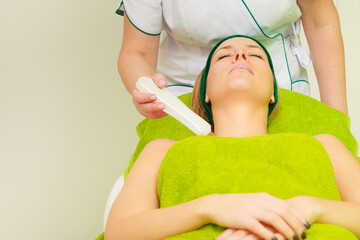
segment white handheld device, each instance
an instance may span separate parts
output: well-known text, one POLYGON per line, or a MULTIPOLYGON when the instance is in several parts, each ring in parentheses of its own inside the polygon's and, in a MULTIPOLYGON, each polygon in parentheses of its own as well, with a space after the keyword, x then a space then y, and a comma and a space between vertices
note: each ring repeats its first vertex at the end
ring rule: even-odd
POLYGON ((147 93, 151 93, 156 94, 157 98, 156 102, 161 102, 165 105, 165 109, 163 111, 170 115, 179 121, 192 131, 197 135, 208 135, 211 131, 211 125, 195 113, 190 109, 174 95, 170 91, 166 89, 161 89, 155 84, 151 78, 145 77, 140 77, 136 83, 136 87, 140 92, 147 93))

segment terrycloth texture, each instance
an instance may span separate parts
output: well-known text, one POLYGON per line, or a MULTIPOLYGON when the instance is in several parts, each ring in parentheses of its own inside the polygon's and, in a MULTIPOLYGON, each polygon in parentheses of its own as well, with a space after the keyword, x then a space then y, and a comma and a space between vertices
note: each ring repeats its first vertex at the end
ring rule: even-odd
MULTIPOLYGON (((279 198, 286 199, 300 195, 305 195, 335 200, 341 200, 336 186, 331 162, 321 143, 309 135, 296 133, 283 133, 245 138, 226 138, 206 136, 196 136, 187 138, 176 143, 169 150, 160 166, 158 182, 158 191, 160 202, 162 208, 180 204, 212 193, 241 193, 266 192, 279 198)), ((306 231, 309 240, 354 240, 358 239, 350 232, 339 226, 314 223, 310 229, 306 231)), ((168 238, 172 240, 205 240, 213 239, 224 231, 224 228, 212 224, 208 224, 198 230, 168 238)), ((105 235, 101 234, 94 240, 103 240, 105 235)))
MULTIPOLYGON (((287 132, 306 133, 311 135, 315 135, 325 133, 333 135, 340 139, 354 155, 357 155, 358 145, 355 139, 350 132, 350 120, 348 116, 316 100, 301 94, 280 88, 279 96, 280 98, 278 111, 275 117, 270 120, 268 128, 268 133, 283 133, 287 132)), ((179 122, 170 116, 156 120, 146 119, 137 125, 137 132, 140 139, 136 149, 130 160, 129 164, 124 173, 126 178, 132 166, 142 150, 150 141, 161 138, 166 138, 175 140, 179 140, 195 135, 179 122)), ((179 97, 184 103, 190 106, 191 100, 191 94, 186 94, 179 97)))
POLYGON ((104 240, 104 232, 100 234, 95 240, 104 240))
MULTIPOLYGON (((348 116, 314 99, 298 93, 283 89, 279 89, 280 103, 276 116, 270 120, 268 128, 269 134, 290 132, 299 133, 306 133, 311 135, 315 135, 325 133, 333 135, 340 139, 353 154, 357 156, 358 145, 355 139, 350 132, 350 120, 348 116)), ((157 120, 146 119, 139 123, 136 129, 140 139, 136 149, 130 160, 129 164, 124 173, 126 178, 132 166, 145 146, 154 139, 165 138, 176 140, 184 139, 195 135, 179 122, 170 116, 168 116, 157 120)), ((344 232, 342 240, 353 239, 353 236, 346 237, 349 233, 337 226, 321 225, 318 224, 316 228, 311 228, 308 232, 309 234, 316 229, 326 228, 327 231, 323 231, 323 236, 328 239, 332 239, 331 233, 333 229, 342 229, 344 232)), ((186 105, 190 106, 191 100, 191 94, 186 94, 179 97, 186 105)), ((102 234, 95 240, 103 240, 103 234, 102 234)), ((197 235, 194 239, 205 239, 197 235)), ((179 163, 182 168, 185 164, 179 161, 179 163)), ((192 147, 198 145, 196 143, 192 147)))
MULTIPOLYGON (((291 133, 269 135, 244 138, 226 138, 206 136, 195 136, 178 142, 170 148, 162 163, 159 171, 158 186, 158 191, 160 202, 162 208, 180 204, 204 196, 215 193, 248 193, 265 192, 282 199, 286 199, 300 195, 305 195, 334 200, 341 200, 337 188, 331 162, 322 144, 310 135, 291 133)), ((358 239, 347 230, 337 226, 314 224, 307 233, 309 240, 335 239, 342 240, 358 239)), ((226 229, 212 224, 208 225, 196 231, 179 235, 168 239, 213 239, 226 229)))

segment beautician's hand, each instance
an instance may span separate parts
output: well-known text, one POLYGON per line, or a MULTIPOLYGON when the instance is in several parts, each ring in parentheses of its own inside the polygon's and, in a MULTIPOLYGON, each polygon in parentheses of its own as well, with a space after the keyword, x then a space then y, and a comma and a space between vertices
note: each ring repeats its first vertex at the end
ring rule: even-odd
POLYGON ((296 235, 300 240, 302 234, 306 228, 304 224, 305 220, 291 205, 284 201, 268 194, 264 193, 252 193, 248 194, 214 194, 208 196, 209 211, 208 214, 209 222, 228 228, 247 230, 266 240, 274 239, 274 233, 265 227, 264 225, 268 225, 273 228, 279 233, 288 239, 292 239, 296 235))
MULTIPOLYGON (((167 115, 163 110, 165 108, 164 104, 152 101, 156 100, 156 95, 149 93, 143 93, 136 89, 132 92, 133 102, 136 108, 140 114, 148 118, 153 119, 158 119, 163 117, 167 115)), ((167 85, 166 80, 163 74, 157 73, 152 78, 158 87, 163 88, 167 85)))

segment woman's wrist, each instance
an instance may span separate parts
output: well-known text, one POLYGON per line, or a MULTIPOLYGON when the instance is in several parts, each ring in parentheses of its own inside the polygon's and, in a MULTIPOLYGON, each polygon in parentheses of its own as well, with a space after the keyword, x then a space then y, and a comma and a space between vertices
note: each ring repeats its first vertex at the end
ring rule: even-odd
POLYGON ((213 204, 215 200, 216 196, 216 194, 213 194, 209 195, 199 198, 197 204, 197 214, 198 216, 204 224, 212 223, 213 221, 213 214, 212 210, 214 209, 213 204))
POLYGON ((317 218, 309 220, 312 222, 321 222, 322 217, 324 213, 324 210, 323 199, 315 197, 309 196, 309 198, 312 203, 313 210, 315 214, 313 215, 317 218))

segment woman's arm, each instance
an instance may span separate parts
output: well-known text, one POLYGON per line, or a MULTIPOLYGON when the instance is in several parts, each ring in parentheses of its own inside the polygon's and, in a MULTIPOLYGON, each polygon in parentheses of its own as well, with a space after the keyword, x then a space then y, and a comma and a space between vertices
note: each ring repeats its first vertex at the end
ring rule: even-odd
POLYGON ((291 238, 295 235, 300 236, 305 228, 304 224, 305 220, 290 206, 284 201, 264 193, 242 194, 213 194, 171 207, 159 209, 159 201, 157 191, 157 185, 158 171, 161 163, 168 149, 174 144, 173 140, 159 139, 147 144, 132 168, 122 189, 114 203, 109 215, 105 231, 105 240, 120 239, 162 239, 179 234, 195 230, 210 222, 221 226, 247 229, 268 240, 272 239, 273 233, 261 224, 266 223, 275 228, 285 236, 291 238))
POLYGON ((134 27, 127 17, 126 13, 124 13, 124 17, 123 40, 118 59, 118 70, 124 85, 128 92, 132 94, 134 104, 139 113, 148 118, 157 119, 167 115, 164 111, 163 113, 164 105, 158 102, 152 102, 157 99, 154 94, 139 92, 135 87, 136 82, 141 75, 153 78, 154 82, 160 87, 166 87, 166 78, 161 74, 155 74, 156 72, 160 35, 153 36, 143 33, 134 27))
POLYGON ((174 141, 165 139, 159 139, 150 143, 146 146, 133 166, 119 195, 115 201, 111 210, 109 216, 105 231, 105 240, 118 239, 163 239, 170 236, 197 229, 205 224, 204 220, 201 213, 201 199, 196 200, 172 207, 160 209, 157 191, 157 180, 158 172, 161 162, 168 150, 174 143, 174 141))
POLYGON ((320 223, 324 223, 337 225, 345 228, 352 232, 360 239, 360 202, 342 201, 335 201, 324 199, 317 198, 315 200, 320 207, 320 214, 316 222, 320 223))
POLYGON ((146 76, 151 78, 155 75, 156 71, 158 54, 160 35, 153 36, 143 33, 134 27, 129 20, 125 12, 124 15, 123 39, 121 48, 118 59, 118 70, 125 87, 130 94, 135 88, 135 84, 138 78, 142 76, 146 76))
POLYGON ((293 207, 301 208, 300 212, 309 217, 312 218, 311 215, 315 215, 315 219, 308 219, 314 222, 338 225, 343 227, 354 233, 360 239, 360 164, 356 157, 346 148, 342 142, 335 137, 327 134, 324 134, 315 136, 323 145, 329 156, 333 166, 335 179, 342 201, 336 201, 312 197, 300 196, 289 200, 295 206, 293 207))
POLYGON ((345 77, 345 63, 344 50, 338 14, 334 4, 332 0, 296 0, 302 12, 302 22, 304 30, 312 56, 314 68, 318 83, 322 102, 330 106, 347 114, 346 84, 345 77))

